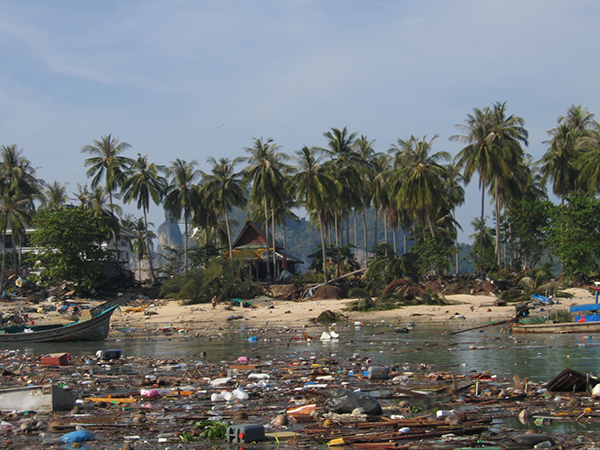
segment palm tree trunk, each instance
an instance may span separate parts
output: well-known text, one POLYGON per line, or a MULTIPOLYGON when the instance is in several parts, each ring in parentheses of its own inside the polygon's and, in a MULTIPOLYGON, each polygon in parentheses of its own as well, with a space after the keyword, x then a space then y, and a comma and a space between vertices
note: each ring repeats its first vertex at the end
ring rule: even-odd
POLYGON ((0 295, 4 294, 5 272, 6 245, 6 235, 7 233, 8 221, 5 213, 5 222, 3 230, 2 245, 3 245, 2 254, 2 260, 0 276, 0 295))
POLYGON ((482 191, 481 210, 481 220, 480 243, 479 247, 480 255, 480 266, 479 270, 483 273, 483 243, 484 221, 484 207, 485 193, 484 184, 480 178, 480 187, 482 191))
POLYGON ((184 211, 184 273, 187 272, 188 268, 188 217, 187 208, 185 208, 184 211))
POLYGON ((353 224, 354 226, 354 241, 355 253, 358 248, 358 243, 357 232, 358 232, 357 225, 357 212, 355 207, 354 212, 353 224))
POLYGON ((499 186, 499 181, 496 176, 495 183, 495 198, 496 220, 496 235, 495 250, 496 260, 499 268, 501 264, 500 239, 500 209, 499 186))
POLYGON ((387 215, 387 211, 384 211, 384 221, 383 219, 384 225, 384 242, 386 245, 385 252, 385 256, 388 257, 388 230, 387 215))
POLYGON ((337 251, 338 256, 337 259, 337 266, 336 270, 337 276, 341 276, 341 259, 340 238, 338 216, 338 214, 337 209, 334 214, 334 219, 335 235, 337 251))
POLYGON ((368 234, 366 216, 366 212, 364 208, 362 211, 363 233, 364 242, 365 262, 364 267, 368 267, 368 234))
POLYGON ((264 195, 264 212, 265 216, 264 221, 264 228, 266 244, 267 256, 266 262, 267 268, 267 278, 271 278, 271 274, 269 258, 269 245, 270 247, 269 241, 268 218, 268 210, 266 192, 264 195))
POLYGON ((154 272, 152 258, 152 254, 149 237, 148 234, 148 228, 147 213, 146 208, 143 208, 144 221, 145 229, 145 237, 147 249, 149 265, 150 274, 153 281, 156 281, 156 277, 154 272))
POLYGON ((286 222, 284 217, 283 228, 283 240, 284 254, 283 269, 287 271, 288 270, 287 253, 287 249, 286 230, 286 222))
POLYGON ((393 240, 393 246, 394 254, 397 255, 397 228, 393 227, 393 232, 392 236, 393 240))
MULTIPOLYGON (((112 235, 114 240, 115 246, 115 258, 118 262, 119 256, 117 237, 115 230, 113 228, 112 233, 112 235)), ((113 202, 112 189, 108 189, 110 205, 110 209, 111 215, 115 216, 114 215, 114 207, 113 202)))
MULTIPOLYGON (((230 259, 233 259, 233 255, 231 237, 229 222, 227 207, 225 206, 224 208, 226 228, 227 233, 228 245, 230 259)), ((267 259, 267 263, 268 265, 268 261, 267 259)))
POLYGON ((324 280, 324 284, 328 284, 327 271, 326 259, 325 240, 321 212, 319 212, 318 215, 319 225, 321 238, 322 250, 323 268, 324 280))
POLYGON ((273 208, 272 208, 271 212, 272 234, 273 256, 272 255, 273 269, 273 279, 277 279, 279 275, 279 273, 277 265, 276 247, 275 226, 275 212, 273 208))
POLYGON ((375 210, 375 214, 374 229, 374 241, 375 255, 375 259, 377 259, 377 255, 378 237, 378 214, 377 210, 375 210))

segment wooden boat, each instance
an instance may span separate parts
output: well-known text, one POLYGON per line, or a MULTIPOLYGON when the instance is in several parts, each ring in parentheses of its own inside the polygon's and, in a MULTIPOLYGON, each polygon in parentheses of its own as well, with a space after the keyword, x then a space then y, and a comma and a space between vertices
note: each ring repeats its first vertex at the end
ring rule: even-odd
POLYGON ((600 322, 568 322, 564 323, 533 324, 517 323, 511 325, 512 332, 516 334, 525 333, 552 333, 556 334, 571 333, 600 333, 600 322))
POLYGON ((67 324, 41 325, 18 325, 0 329, 0 343, 21 342, 35 343, 46 342, 89 341, 100 341, 105 339, 109 332, 110 320, 111 316, 119 304, 115 302, 107 302, 89 311, 88 319, 82 318, 75 322, 67 324))
MULTIPOLYGON (((565 333, 600 333, 600 314, 598 314, 600 307, 599 297, 600 293, 600 287, 594 287, 595 292, 595 303, 590 304, 574 305, 568 311, 575 316, 573 322, 559 323, 549 323, 535 324, 515 323, 510 326, 513 333, 554 333, 558 334, 565 333), (592 313, 591 314, 575 315, 584 312, 592 313)), ((533 295, 534 299, 541 301, 540 298, 535 298, 533 295)))

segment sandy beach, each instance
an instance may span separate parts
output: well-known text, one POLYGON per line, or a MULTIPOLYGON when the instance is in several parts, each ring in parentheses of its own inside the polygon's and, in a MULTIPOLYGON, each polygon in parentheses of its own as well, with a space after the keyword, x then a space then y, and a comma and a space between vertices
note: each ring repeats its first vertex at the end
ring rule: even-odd
MULTIPOLYGON (((420 305, 408 306, 393 310, 369 312, 347 312, 347 306, 356 300, 351 299, 333 300, 280 301, 265 297, 253 300, 251 307, 232 307, 228 304, 219 304, 214 310, 210 304, 184 305, 178 301, 163 301, 151 302, 138 312, 132 307, 124 307, 113 316, 112 324, 116 327, 182 327, 194 325, 194 328, 224 325, 229 321, 246 322, 250 325, 270 328, 293 327, 314 324, 317 317, 323 312, 328 310, 341 314, 350 322, 379 323, 383 322, 400 326, 428 321, 447 322, 454 321, 458 329, 480 323, 505 320, 514 317, 515 309, 513 303, 506 306, 495 306, 496 296, 460 294, 445 296, 450 305, 438 306, 420 305)), ((569 308, 573 304, 593 303, 594 297, 588 290, 574 288, 565 290, 574 297, 562 299, 560 304, 547 307, 546 310, 569 308)))
MULTIPOLYGON (((218 304, 215 309, 209 304, 186 305, 177 300, 151 299, 138 299, 134 297, 112 315, 111 327, 120 328, 156 329, 165 327, 182 328, 192 328, 203 331, 233 323, 266 328, 301 327, 315 324, 316 318, 322 313, 328 310, 342 315, 341 321, 350 322, 363 322, 367 324, 384 323, 402 326, 427 322, 436 322, 450 324, 457 329, 472 327, 477 324, 505 320, 514 317, 515 312, 514 303, 507 306, 495 306, 497 297, 490 295, 477 295, 461 294, 445 296, 449 304, 441 306, 420 305, 406 306, 393 310, 365 312, 352 312, 347 310, 349 305, 356 299, 286 301, 263 297, 253 300, 250 307, 232 306, 229 302, 218 304)), ((20 300, 0 303, 0 310, 5 317, 18 312, 28 314, 28 318, 38 324, 67 323, 68 319, 53 309, 54 304, 43 302, 38 305, 33 305, 20 300), (41 313, 41 307, 45 307, 45 311, 41 313)), ((594 297, 587 289, 573 288, 565 290, 574 297, 561 299, 561 304, 545 307, 546 311, 569 308, 573 304, 594 303, 594 297)), ((90 307, 101 302, 90 301, 90 307)), ((81 299, 84 304, 89 301, 81 299)))

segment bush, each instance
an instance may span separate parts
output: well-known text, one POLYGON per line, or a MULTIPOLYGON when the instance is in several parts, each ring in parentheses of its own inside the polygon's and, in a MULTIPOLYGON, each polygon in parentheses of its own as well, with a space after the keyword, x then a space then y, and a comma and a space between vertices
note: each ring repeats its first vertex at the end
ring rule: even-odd
POLYGON ((198 268, 190 270, 181 277, 166 281, 161 288, 160 293, 161 298, 172 298, 179 299, 188 304, 208 303, 215 294, 220 302, 235 298, 243 298, 247 299, 254 298, 262 292, 260 286, 254 283, 245 276, 247 272, 244 262, 236 259, 232 260, 218 258, 211 260, 205 269, 198 268))

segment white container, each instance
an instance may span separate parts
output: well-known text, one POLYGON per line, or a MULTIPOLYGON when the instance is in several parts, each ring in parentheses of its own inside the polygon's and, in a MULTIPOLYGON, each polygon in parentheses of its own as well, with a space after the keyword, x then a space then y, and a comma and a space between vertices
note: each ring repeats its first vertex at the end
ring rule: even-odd
POLYGON ((270 379, 270 375, 269 374, 261 373, 252 373, 248 375, 248 379, 254 379, 263 380, 270 379))
POLYGON ((438 419, 439 418, 447 417, 456 412, 455 410, 438 410, 436 414, 438 419))
POLYGON ((222 391, 219 393, 213 393, 211 396, 211 401, 215 402, 220 401, 226 401, 226 395, 229 394, 227 391, 222 391))
POLYGON ((234 397, 242 401, 248 400, 249 396, 242 388, 236 388, 233 392, 234 397))

